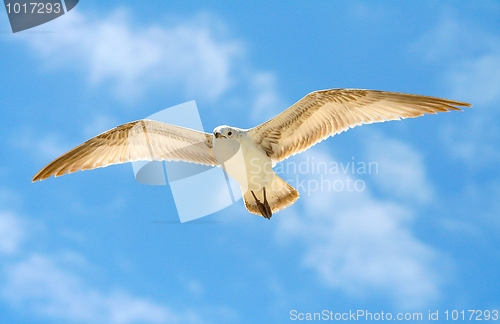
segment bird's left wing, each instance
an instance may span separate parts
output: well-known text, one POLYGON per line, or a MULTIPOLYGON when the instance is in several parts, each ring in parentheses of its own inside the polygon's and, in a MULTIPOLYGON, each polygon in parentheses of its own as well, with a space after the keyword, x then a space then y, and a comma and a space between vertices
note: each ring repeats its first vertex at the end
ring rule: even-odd
POLYGON ((210 134, 151 120, 139 120, 121 125, 98 135, 64 154, 47 165, 33 177, 33 182, 53 176, 58 176, 82 170, 88 170, 103 167, 110 165, 143 160, 147 161, 160 160, 175 161, 183 161, 213 166, 218 164, 214 158, 212 151, 212 135, 210 134))
POLYGON ((359 125, 408 118, 413 118, 428 114, 432 114, 454 110, 460 110, 457 106, 471 107, 469 103, 433 97, 382 91, 354 89, 332 89, 312 92, 272 119, 250 130, 248 134, 255 143, 259 145, 273 161, 278 162, 303 151, 321 141, 329 137, 359 125))

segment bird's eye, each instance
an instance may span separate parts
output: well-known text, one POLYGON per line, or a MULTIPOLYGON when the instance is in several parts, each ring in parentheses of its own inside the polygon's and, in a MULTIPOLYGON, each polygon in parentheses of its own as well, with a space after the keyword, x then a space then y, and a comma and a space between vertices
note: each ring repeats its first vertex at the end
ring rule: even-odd
POLYGON ((228 133, 228 136, 231 136, 232 134, 232 132, 230 130, 228 133))

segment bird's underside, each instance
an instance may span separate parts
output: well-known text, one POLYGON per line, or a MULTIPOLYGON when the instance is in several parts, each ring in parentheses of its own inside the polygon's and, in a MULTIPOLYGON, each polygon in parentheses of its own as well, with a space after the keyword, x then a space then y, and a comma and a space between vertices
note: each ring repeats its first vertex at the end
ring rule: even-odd
MULTIPOLYGON (((332 89, 312 92, 272 119, 249 130, 227 127, 215 130, 214 134, 210 134, 151 120, 140 120, 124 124, 102 133, 78 146, 59 157, 40 170, 33 178, 33 182, 83 170, 89 170, 115 164, 137 161, 183 161, 212 166, 223 165, 225 161, 221 161, 214 157, 214 141, 233 138, 239 141, 241 145, 252 145, 274 163, 279 162, 310 147, 327 138, 359 125, 401 119, 418 117, 423 115, 462 109, 458 107, 470 107, 470 103, 433 97, 372 90, 348 89, 332 89), (251 144, 241 144, 241 138, 250 139, 251 144)), ((275 181, 279 183, 277 188, 264 187, 257 190, 244 190, 243 195, 246 207, 250 212, 269 218, 277 211, 294 203, 298 198, 298 192, 279 177, 275 181)))

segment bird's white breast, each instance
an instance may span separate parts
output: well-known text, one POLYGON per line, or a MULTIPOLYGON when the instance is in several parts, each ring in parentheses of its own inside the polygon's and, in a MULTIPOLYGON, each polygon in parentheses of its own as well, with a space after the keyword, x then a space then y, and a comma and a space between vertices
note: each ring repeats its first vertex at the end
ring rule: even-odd
POLYGON ((215 157, 228 174, 240 184, 243 192, 250 190, 258 191, 262 189, 266 184, 271 182, 273 174, 271 159, 247 136, 245 136, 239 140, 222 138, 214 139, 213 151, 215 157))

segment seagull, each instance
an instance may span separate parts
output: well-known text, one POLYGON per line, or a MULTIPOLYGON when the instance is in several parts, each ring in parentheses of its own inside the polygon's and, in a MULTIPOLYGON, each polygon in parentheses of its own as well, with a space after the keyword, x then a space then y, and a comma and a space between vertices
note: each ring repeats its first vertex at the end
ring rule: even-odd
POLYGON ((240 185, 245 206, 249 212, 271 220, 273 214, 293 204, 299 197, 299 193, 272 170, 275 165, 289 157, 306 150, 321 141, 359 125, 411 118, 455 110, 462 110, 458 107, 471 107, 470 103, 434 97, 374 90, 352 89, 330 89, 311 92, 287 109, 273 118, 251 129, 243 129, 224 125, 216 127, 212 134, 151 120, 144 119, 131 122, 113 128, 94 137, 57 158, 42 169, 32 178, 34 182, 83 170, 88 170, 135 161, 182 161, 211 166, 220 166, 240 185))

